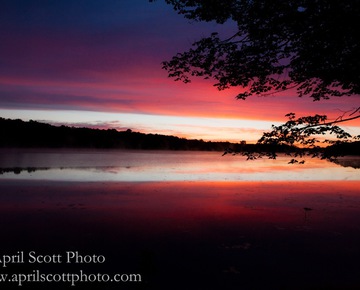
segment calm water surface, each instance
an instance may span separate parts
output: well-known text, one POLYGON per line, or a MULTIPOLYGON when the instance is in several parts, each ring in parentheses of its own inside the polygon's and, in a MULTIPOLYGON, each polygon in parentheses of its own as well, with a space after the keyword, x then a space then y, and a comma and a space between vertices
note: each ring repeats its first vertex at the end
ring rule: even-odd
MULTIPOLYGON (((238 156, 221 156, 221 152, 181 152, 94 150, 2 150, 0 152, 0 256, 32 251, 45 255, 77 251, 83 254, 101 254, 107 258, 104 264, 29 264, 14 264, 6 268, 0 268, 0 274, 31 273, 36 270, 46 273, 77 273, 81 270, 91 273, 142 273, 142 283, 79 283, 75 288, 66 283, 25 283, 23 289, 186 289, 225 290, 360 289, 360 169, 310 158, 302 165, 289 165, 286 156, 273 161, 266 159, 250 161, 238 156)), ((15 282, 0 282, 1 289, 19 289, 15 282)), ((345 165, 356 165, 356 158, 342 160, 345 165)))
POLYGON ((222 157, 220 152, 210 152, 138 151, 100 150, 4 150, 0 156, 0 168, 10 170, 2 174, 0 178, 9 179, 26 179, 89 181, 219 181, 233 181, 250 180, 254 181, 295 180, 360 180, 359 170, 349 167, 344 167, 327 161, 315 159, 307 159, 305 164, 300 165, 288 164, 290 158, 286 156, 280 156, 277 160, 261 159, 254 161, 247 161, 244 157, 227 155, 222 157))

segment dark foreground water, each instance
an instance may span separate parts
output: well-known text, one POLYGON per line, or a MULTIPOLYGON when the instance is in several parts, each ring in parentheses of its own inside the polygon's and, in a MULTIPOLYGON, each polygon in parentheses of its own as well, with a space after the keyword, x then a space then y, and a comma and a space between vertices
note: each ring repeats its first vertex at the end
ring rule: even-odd
POLYGON ((5 171, 0 178, 0 217, 1 227, 0 250, 0 289, 360 289, 360 177, 356 169, 323 162, 311 161, 301 168, 286 164, 285 160, 245 162, 239 159, 219 159, 218 153, 148 153, 139 158, 139 153, 103 152, 90 159, 92 152, 65 152, 53 153, 40 162, 38 156, 33 160, 34 155, 1 155, 0 164, 5 171), (73 164, 67 168, 64 160, 72 160, 73 164), (64 172, 58 176, 53 172, 64 172), (81 164, 79 160, 89 160, 81 164))

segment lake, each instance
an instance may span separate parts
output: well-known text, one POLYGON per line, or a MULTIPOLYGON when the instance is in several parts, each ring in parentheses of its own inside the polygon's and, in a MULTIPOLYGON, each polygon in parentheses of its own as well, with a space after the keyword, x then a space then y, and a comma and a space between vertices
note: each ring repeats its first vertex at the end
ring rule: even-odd
MULTIPOLYGON (((88 150, 73 150, 69 149, 55 150, 31 149, 23 150, 1 149, 0 168, 9 172, 3 172, 0 178, 5 179, 14 179, 78 181, 161 181, 284 181, 317 180, 321 181, 328 180, 360 180, 359 171, 351 167, 346 168, 324 160, 312 159, 307 159, 305 164, 297 165, 288 164, 290 157, 281 155, 276 161, 265 158, 254 161, 246 161, 245 157, 228 155, 224 156, 219 152, 160 151, 88 150)), ((359 161, 360 157, 353 157, 359 161)))
MULTIPOLYGON (((360 289, 360 169, 311 158, 303 164, 288 164, 289 158, 281 155, 277 160, 262 159, 248 162, 241 156, 221 156, 221 152, 203 152, 42 149, 0 149, 0 214, 1 224, 0 261, 4 262, 7 256, 14 257, 0 272, 0 284, 18 289, 18 281, 1 281, 2 274, 26 273, 23 284, 28 289, 243 289, 360 289), (102 282, 92 281, 96 276, 88 276, 89 281, 76 282, 76 288, 68 281, 39 282, 36 275, 52 275, 62 273, 80 274, 80 270, 89 274, 105 274, 102 282), (141 274, 141 281, 131 281, 131 274, 141 274), (114 282, 114 274, 123 274, 123 281, 114 282), (79 255, 78 260, 65 260, 71 253, 79 255), (105 258, 102 263, 95 261, 95 257, 105 258)), ((357 163, 359 159, 354 157, 341 160, 344 165, 357 163)))

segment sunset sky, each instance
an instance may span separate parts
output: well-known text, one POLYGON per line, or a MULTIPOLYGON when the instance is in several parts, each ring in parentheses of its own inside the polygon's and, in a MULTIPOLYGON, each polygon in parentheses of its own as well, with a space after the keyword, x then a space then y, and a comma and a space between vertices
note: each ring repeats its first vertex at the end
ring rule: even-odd
MULTIPOLYGON (((213 23, 197 23, 183 18, 161 0, 151 3, 146 0, 60 0, 4 0, 0 10, 0 117, 27 120, 31 119, 56 124, 102 128, 129 129, 145 133, 156 133, 196 139, 233 141, 237 142, 241 140, 256 141, 264 130, 269 130, 272 124, 278 124, 285 121, 285 114, 296 111, 297 115, 326 114, 334 118, 349 110, 359 106, 358 96, 337 98, 316 102, 308 98, 299 98, 291 93, 262 97, 252 97, 245 101, 234 99, 241 88, 232 89, 219 92, 210 81, 195 79, 189 84, 174 82, 161 67, 161 62, 189 48, 193 42, 213 31, 218 31, 230 36, 234 30, 230 23, 226 26, 213 23)), ((356 120, 345 124, 343 128, 354 134, 360 134, 360 121, 356 120)))

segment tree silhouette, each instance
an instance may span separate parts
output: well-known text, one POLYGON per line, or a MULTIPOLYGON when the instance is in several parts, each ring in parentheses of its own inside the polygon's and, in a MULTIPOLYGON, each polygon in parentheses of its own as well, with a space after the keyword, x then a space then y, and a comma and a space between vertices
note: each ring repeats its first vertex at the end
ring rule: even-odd
MULTIPOLYGON (((256 0, 164 0, 180 14, 195 21, 214 21, 220 24, 234 24, 235 30, 231 36, 222 37, 216 32, 195 42, 189 50, 175 55, 171 60, 163 62, 163 68, 167 70, 169 76, 186 83, 190 82, 192 76, 215 79, 215 87, 221 90, 233 87, 243 88, 237 96, 238 99, 245 99, 250 96, 272 94, 290 89, 296 92, 299 97, 308 96, 317 101, 323 99, 360 94, 360 41, 356 21, 360 14, 360 0, 335 1, 323 0, 296 0, 278 1, 256 0)), ((297 144, 313 149, 317 147, 318 139, 310 139, 311 135, 335 134, 338 140, 350 141, 351 136, 345 132, 337 134, 340 129, 335 124, 360 117, 360 110, 356 107, 334 121, 327 120, 327 116, 309 116, 296 119, 293 113, 288 114, 289 121, 282 126, 274 127, 272 132, 264 134, 259 142, 264 144, 275 143, 292 145, 297 144)))

